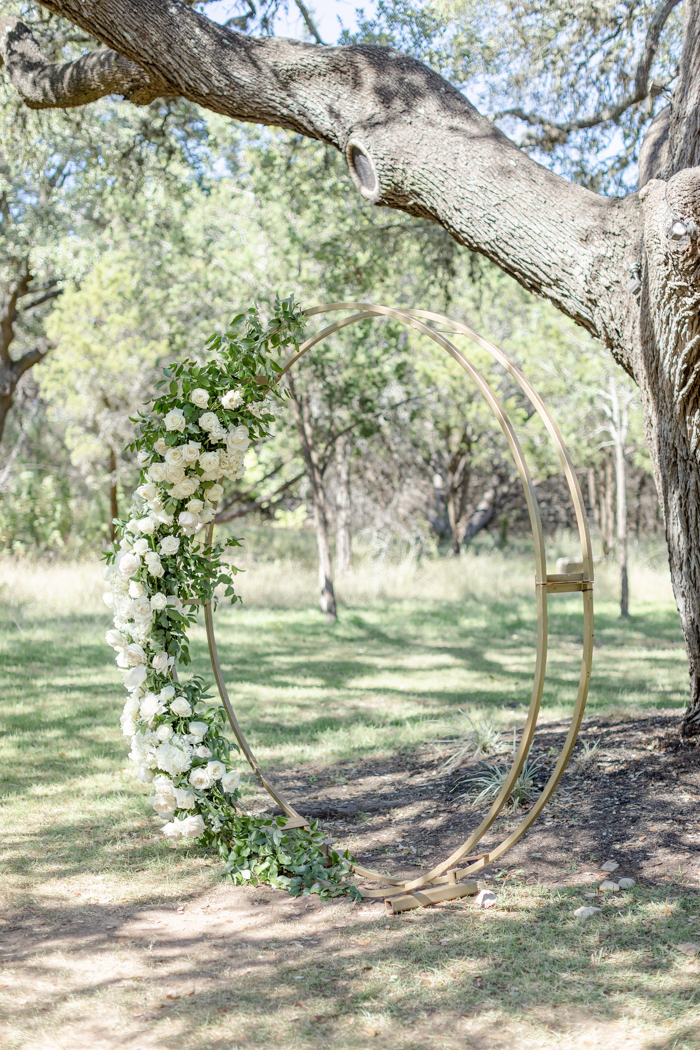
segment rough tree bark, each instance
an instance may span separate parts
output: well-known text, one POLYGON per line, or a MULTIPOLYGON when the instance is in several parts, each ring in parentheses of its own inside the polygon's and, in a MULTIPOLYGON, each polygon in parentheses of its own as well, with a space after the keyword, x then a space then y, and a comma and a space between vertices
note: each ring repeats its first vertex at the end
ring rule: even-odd
POLYGON ((644 153, 643 189, 622 199, 606 199, 569 182, 526 157, 453 86, 417 61, 388 48, 369 46, 323 47, 275 38, 253 39, 210 22, 204 15, 175 0, 42 0, 43 6, 83 27, 114 52, 62 66, 48 64, 18 22, 6 19, 0 30, 0 53, 16 90, 34 106, 71 106, 115 91, 139 101, 132 84, 142 75, 145 94, 179 95, 232 118, 285 127, 334 145, 345 155, 356 188, 369 200, 437 221, 462 244, 488 257, 527 288, 543 296, 601 340, 640 386, 648 441, 665 518, 672 578, 690 661, 690 702, 683 728, 686 733, 700 732, 700 516, 700 239, 700 0, 684 0, 685 37, 679 76, 666 126, 656 127, 657 142, 644 153))
POLYGON ((330 623, 337 619, 337 611, 333 579, 333 571, 329 535, 327 505, 324 476, 317 450, 314 443, 309 410, 308 398, 296 389, 293 379, 288 375, 287 382, 291 397, 307 477, 311 487, 319 561, 320 608, 330 623))

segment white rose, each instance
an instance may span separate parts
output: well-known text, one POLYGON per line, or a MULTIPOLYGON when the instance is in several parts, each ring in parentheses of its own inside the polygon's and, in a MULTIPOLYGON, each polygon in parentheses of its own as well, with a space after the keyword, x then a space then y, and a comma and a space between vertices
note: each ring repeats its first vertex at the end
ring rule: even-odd
POLYGON ((176 431, 180 432, 184 431, 186 423, 183 409, 176 408, 166 414, 164 421, 165 426, 168 431, 176 431))
POLYGON ((186 463, 194 463, 198 459, 201 449, 201 443, 191 441, 186 444, 188 445, 181 446, 183 454, 183 457, 186 463))
POLYGON ((153 808, 158 815, 165 818, 174 816, 175 810, 175 801, 173 796, 156 795, 152 800, 152 804, 153 808))
POLYGON ((212 758, 212 752, 209 748, 202 744, 195 749, 195 755, 200 758, 212 758))
POLYGON ((166 443, 163 437, 159 437, 153 446, 155 450, 159 455, 164 456, 169 447, 166 443))
POLYGON ((127 646, 128 642, 124 635, 118 631, 113 629, 111 629, 106 632, 105 639, 108 645, 116 650, 123 649, 127 646))
POLYGON ((131 614, 134 620, 138 623, 143 623, 151 620, 152 616, 151 603, 147 597, 134 600, 131 605, 131 614))
POLYGON ((170 705, 170 711, 177 717, 190 717, 193 713, 190 703, 183 697, 179 695, 170 705))
POLYGON ((183 750, 169 741, 159 745, 155 750, 155 757, 158 767, 169 773, 172 777, 180 775, 188 770, 190 766, 190 760, 183 750))
POLYGON ((130 538, 125 536, 120 540, 119 545, 120 549, 124 551, 130 551, 132 546, 130 538))
POLYGON ((163 555, 168 556, 174 555, 178 552, 180 545, 180 541, 176 536, 168 535, 161 540, 160 546, 160 550, 163 555))
POLYGON ((137 487, 136 491, 137 495, 148 502, 155 500, 159 495, 159 491, 156 485, 150 482, 137 487))
POLYGON ((151 608, 156 611, 159 611, 167 607, 167 596, 161 592, 156 592, 150 599, 151 608))
POLYGON ((147 676, 147 670, 144 664, 140 664, 128 671, 124 678, 124 686, 129 690, 138 689, 143 683, 147 676))
POLYGON ((210 432, 210 441, 216 442, 220 442, 226 439, 227 435, 227 431, 221 423, 217 421, 216 425, 210 432))
POLYGON ((166 513, 162 505, 156 509, 156 508, 149 512, 149 516, 156 525, 163 523, 168 527, 172 525, 173 515, 166 513))
POLYGON ((243 393, 239 390, 230 390, 220 398, 223 409, 234 410, 242 404, 243 400, 243 393))
POLYGON ((114 607, 114 596, 111 591, 103 593, 103 600, 106 606, 110 608, 114 607))
POLYGON ((197 740, 201 740, 206 734, 208 730, 208 724, 200 721, 194 721, 189 723, 188 730, 190 735, 197 740))
POLYGON ((138 643, 130 643, 123 651, 123 656, 126 662, 126 666, 135 667, 146 663, 147 659, 144 649, 138 643))
POLYGON ((250 443, 249 430, 243 425, 236 427, 230 427, 226 439, 227 450, 230 454, 234 451, 245 451, 248 447, 250 443))
POLYGON ((204 502, 198 499, 193 499, 188 502, 186 506, 186 511, 198 515, 204 507, 204 502))
POLYGON ((165 461, 168 466, 184 466, 185 460, 183 450, 183 446, 174 446, 169 448, 165 455, 165 461))
POLYGON ((186 498, 194 494, 200 486, 199 478, 185 477, 179 484, 175 485, 171 491, 171 495, 176 499, 186 498))
POLYGON ((128 589, 128 593, 131 598, 137 598, 145 596, 145 590, 142 584, 138 581, 132 580, 129 584, 128 589))
POLYGON ((165 702, 169 702, 175 695, 176 690, 173 685, 170 685, 163 687, 159 694, 159 699, 165 702))
POLYGON ((189 777, 189 783, 197 790, 207 790, 214 784, 214 779, 209 771, 207 767, 199 767, 191 770, 189 777))
POLYGON ((165 674, 174 661, 173 658, 168 656, 167 652, 163 650, 154 655, 151 661, 151 665, 158 674, 165 674))
POLYGON ((142 556, 149 550, 148 540, 144 538, 139 538, 134 544, 132 550, 133 553, 142 556))
POLYGON ((203 510, 199 514, 201 524, 206 524, 212 521, 215 516, 215 511, 213 507, 208 503, 203 510))
POLYGON ((151 692, 147 692, 143 698, 140 705, 140 717, 149 723, 158 715, 165 713, 165 706, 155 694, 151 692))
POLYGON ((161 830, 166 837, 172 840, 177 840, 182 837, 178 821, 171 821, 163 826, 161 830))
POLYGON ((138 522, 134 517, 127 522, 126 531, 131 533, 138 536, 139 531, 138 522))
POLYGON ((186 535, 192 535, 199 524, 199 518, 197 514, 186 511, 179 513, 178 520, 178 525, 182 528, 186 535))
POLYGON ((223 494, 223 487, 219 484, 213 484, 207 491, 207 496, 210 501, 214 503, 218 502, 223 494))
POLYGON ((137 770, 136 775, 139 781, 143 783, 150 783, 154 778, 154 774, 152 770, 146 766, 142 765, 137 770))
POLYGON ((221 778, 221 786, 224 792, 234 792, 240 783, 240 775, 234 771, 230 771, 221 778))
POLYGON ((201 429, 208 432, 221 425, 215 413, 211 412, 207 412, 199 417, 198 424, 201 429))
POLYGON ((203 834, 206 829, 204 821, 201 815, 195 815, 183 819, 180 823, 180 831, 182 836, 186 838, 197 838, 203 834))
POLYGON ((201 409, 206 408, 209 402, 209 396, 208 391, 202 388, 195 388, 189 395, 189 400, 197 407, 201 409))
POLYGON ((196 796, 192 790, 185 788, 175 788, 174 792, 176 804, 178 809, 192 809, 196 804, 196 796))
POLYGON ((176 596, 168 596, 167 602, 168 606, 174 609, 181 614, 184 614, 184 609, 183 604, 180 598, 176 596))
POLYGON ((156 730, 156 735, 159 741, 162 742, 169 740, 173 733, 172 726, 165 724, 160 726, 156 730))
POLYGON ((173 465, 171 466, 166 466, 166 479, 171 485, 176 485, 185 479, 185 471, 183 465, 177 466, 173 465))
POLYGON ((153 786, 157 794, 166 794, 174 795, 175 788, 171 779, 163 774, 159 774, 153 778, 153 786))
POLYGON ((134 576, 139 569, 141 564, 140 557, 136 554, 130 552, 123 555, 119 561, 119 571, 128 578, 134 576))
POLYGON ((155 532, 155 524, 149 514, 148 515, 138 519, 138 523, 140 531, 144 536, 151 535, 155 532))
POLYGON ((218 760, 215 760, 208 763, 206 768, 209 771, 213 781, 221 779, 226 774, 226 769, 225 764, 218 760))
POLYGON ((214 451, 210 451, 200 455, 199 460, 199 464, 204 472, 213 474, 219 470, 219 457, 218 453, 214 451))
POLYGON ((142 448, 137 454, 137 461, 139 465, 143 466, 150 462, 151 456, 148 450, 142 448))
POLYGON ((147 561, 148 572, 152 575, 158 578, 164 576, 164 570, 160 558, 157 556, 147 561))
POLYGON ((157 483, 165 481, 166 477, 166 465, 163 463, 153 463, 148 470, 148 475, 152 480, 152 481, 157 483))

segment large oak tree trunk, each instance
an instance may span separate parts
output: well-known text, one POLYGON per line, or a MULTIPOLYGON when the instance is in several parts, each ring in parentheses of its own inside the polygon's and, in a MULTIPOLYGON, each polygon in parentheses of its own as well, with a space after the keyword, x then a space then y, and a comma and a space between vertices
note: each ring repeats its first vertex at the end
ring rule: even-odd
MULTIPOLYGON (((655 125, 653 141, 643 155, 643 191, 608 200, 565 180, 524 155, 453 86, 418 61, 387 48, 370 46, 320 47, 282 39, 252 39, 215 23, 176 0, 44 0, 42 6, 75 22, 107 45, 92 55, 60 67, 45 61, 27 29, 14 19, 0 20, 0 52, 14 86, 31 107, 72 106, 116 91, 137 102, 164 94, 179 95, 232 118, 285 127, 336 146, 344 155, 357 190, 369 200, 437 221, 462 244, 488 257, 527 288, 543 296, 601 340, 640 386, 648 440, 664 514, 673 582, 688 651, 691 686, 685 732, 700 732, 700 459, 700 275, 697 232, 700 223, 700 0, 685 0, 685 37, 679 79, 670 111, 655 125)), ((322 498, 317 496, 319 536, 323 531, 322 498)))

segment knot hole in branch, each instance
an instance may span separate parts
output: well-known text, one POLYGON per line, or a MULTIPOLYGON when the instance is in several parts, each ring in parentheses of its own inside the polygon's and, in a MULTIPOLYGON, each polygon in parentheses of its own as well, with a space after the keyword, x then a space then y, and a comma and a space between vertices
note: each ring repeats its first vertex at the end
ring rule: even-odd
POLYGON ((346 150, 346 158, 353 181, 361 194, 368 199, 376 200, 379 194, 379 182, 374 164, 366 148, 355 139, 351 139, 348 143, 346 150))

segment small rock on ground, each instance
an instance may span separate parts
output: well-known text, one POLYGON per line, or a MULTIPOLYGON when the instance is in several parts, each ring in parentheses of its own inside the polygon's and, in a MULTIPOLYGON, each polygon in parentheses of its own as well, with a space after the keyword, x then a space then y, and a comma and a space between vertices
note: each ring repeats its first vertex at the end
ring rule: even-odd
POLYGON ((606 879, 600 884, 599 889, 602 891, 609 891, 614 892, 618 891, 620 887, 618 883, 608 879, 606 879))
POLYGON ((601 870, 607 872, 613 872, 619 868, 619 863, 613 860, 609 860, 601 865, 601 870))
POLYGON ((692 957, 696 955, 700 952, 700 945, 693 942, 684 942, 677 946, 678 950, 684 954, 692 957))
POLYGON ((632 878, 619 878, 618 883, 620 889, 629 889, 636 885, 636 881, 632 878))
POLYGON ((480 907, 486 909, 494 907, 497 899, 495 893, 487 889, 482 889, 478 894, 474 902, 480 907))
POLYGON ((593 916, 601 912, 601 908, 590 906, 581 906, 574 911, 574 916, 583 920, 587 920, 593 916))

